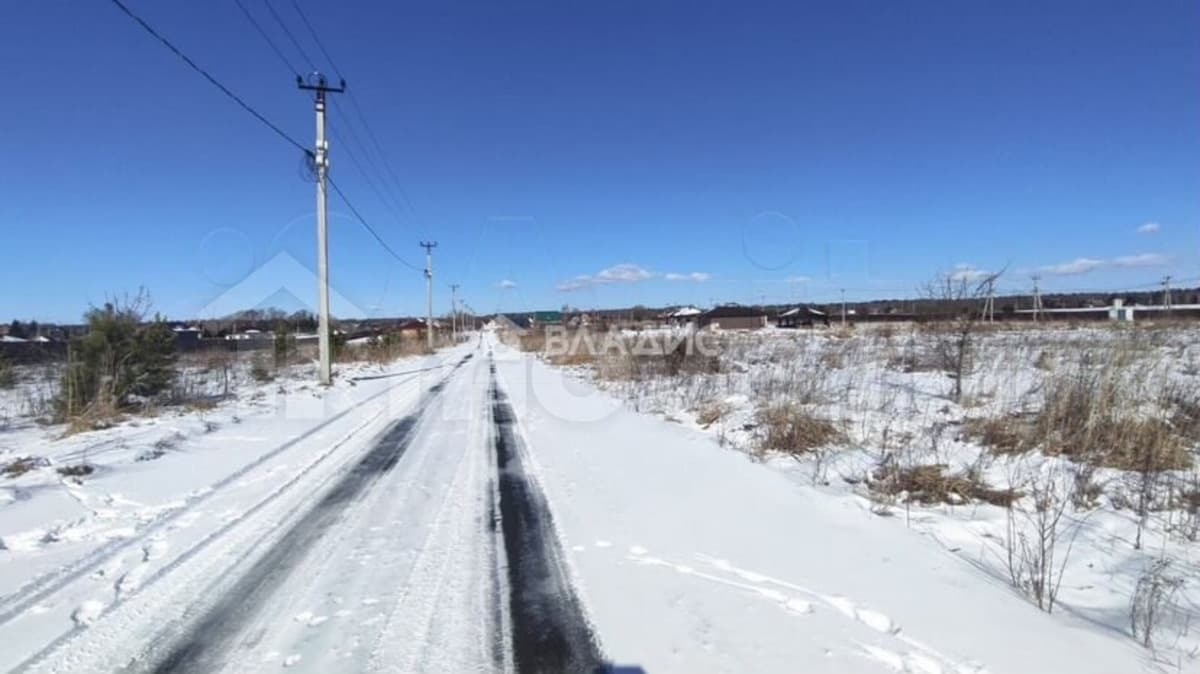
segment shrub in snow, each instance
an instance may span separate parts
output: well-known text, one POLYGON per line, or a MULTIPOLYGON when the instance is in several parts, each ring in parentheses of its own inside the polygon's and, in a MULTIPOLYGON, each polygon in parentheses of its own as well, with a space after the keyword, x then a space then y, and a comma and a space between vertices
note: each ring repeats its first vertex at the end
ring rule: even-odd
POLYGON ((69 360, 57 401, 57 409, 61 418, 73 419, 80 417, 105 418, 132 404, 134 400, 151 397, 169 388, 176 377, 174 335, 164 320, 156 316, 152 323, 142 324, 149 305, 148 297, 144 293, 131 300, 106 303, 103 307, 91 309, 86 315, 89 330, 86 336, 72 340, 69 351, 69 360))
POLYGON ((1162 559, 1154 562, 1138 579, 1131 602, 1130 611, 1131 631, 1143 646, 1152 649, 1154 636, 1179 609, 1177 599, 1184 584, 1184 579, 1172 571, 1170 559, 1162 559))
POLYGON ((1059 468, 1045 472, 1038 470, 1024 482, 1023 489, 1028 496, 1007 509, 1005 544, 1006 566, 1012 585, 1025 594, 1042 610, 1052 614, 1075 540, 1080 530, 1081 522, 1065 516, 1068 508, 1075 500, 1071 489, 1078 482, 1059 468))
POLYGON ((6 358, 0 355, 0 389, 10 389, 16 387, 17 379, 15 370, 6 358))
POLYGON ((277 368, 289 364, 296 353, 296 340, 289 327, 287 321, 280 321, 276 326, 274 333, 273 351, 274 357, 274 363, 277 368))
POLYGON ((252 363, 250 371, 251 376, 256 382, 265 383, 273 380, 274 376, 264 359, 256 358, 252 363))

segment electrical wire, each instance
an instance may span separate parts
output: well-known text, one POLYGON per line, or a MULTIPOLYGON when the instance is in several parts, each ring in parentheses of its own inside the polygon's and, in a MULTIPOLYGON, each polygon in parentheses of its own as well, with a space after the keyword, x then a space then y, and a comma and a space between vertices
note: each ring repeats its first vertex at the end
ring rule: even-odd
POLYGON ((297 13, 322 54, 330 64, 335 73, 340 79, 344 79, 336 64, 318 36, 313 26, 308 19, 296 0, 290 0, 293 8, 297 13))
POLYGON ((281 28, 292 44, 300 54, 304 62, 308 63, 309 69, 316 70, 315 62, 309 56, 290 29, 288 27, 269 0, 262 0, 277 24, 281 28))
POLYGON ((356 152, 351 147, 356 144, 361 152, 362 146, 354 134, 353 130, 350 126, 345 127, 350 135, 346 136, 340 133, 340 127, 329 122, 329 131, 331 136, 340 142, 346 155, 367 184, 377 197, 397 219, 401 221, 405 219, 394 202, 388 199, 372 178, 370 173, 359 160, 356 152))
MULTIPOLYGON (((387 155, 367 119, 353 92, 348 90, 347 96, 361 125, 379 157, 384 167, 384 171, 391 180, 390 184, 385 182, 385 186, 398 192, 404 205, 415 217, 419 217, 400 180, 387 159, 387 155)), ((289 0, 292 6, 306 28, 309 34, 321 53, 340 79, 345 79, 340 70, 310 21, 296 0, 289 0)), ((370 153, 364 151, 364 155, 368 157, 370 153)))
MULTIPOLYGON (((376 196, 390 209, 397 218, 403 220, 393 187, 398 191, 409 211, 415 215, 416 211, 387 159, 386 154, 369 124, 353 93, 349 92, 349 96, 359 121, 372 143, 391 181, 382 180, 385 190, 380 190, 351 148, 349 143, 345 143, 347 154, 376 196), (391 197, 391 201, 384 197, 384 191, 391 197)), ((362 216, 337 185, 330 179, 330 183, 358 220, 372 235, 383 248, 404 265, 414 270, 422 271, 398 255, 362 216)), ((346 79, 296 0, 291 0, 291 4, 317 46, 340 80, 346 79)), ((315 69, 312 60, 268 0, 263 0, 274 19, 306 61, 315 69)), ((346 126, 351 139, 359 147, 364 159, 376 173, 381 173, 371 157, 371 153, 359 139, 351 126, 346 126)), ((341 113, 341 107, 334 98, 334 107, 341 113)))
POLYGON ((300 77, 300 72, 284 54, 270 37, 262 26, 249 11, 242 0, 234 0, 235 4, 239 7, 243 14, 267 44, 289 71, 294 75, 300 77))
MULTIPOLYGON (((269 48, 279 59, 290 73, 299 78, 301 73, 286 56, 241 0, 233 0, 240 10, 269 48)), ((359 161, 355 153, 351 150, 349 142, 346 142, 346 154, 375 194, 399 217, 397 206, 387 200, 371 178, 368 172, 359 161)), ((342 140, 335 126, 330 122, 330 132, 335 139, 342 140)), ((350 132, 352 141, 362 148, 361 142, 353 132, 352 128, 347 127, 350 132)), ((337 98, 332 98, 336 110, 341 108, 337 106, 337 98)), ((276 20, 282 27, 279 16, 275 13, 276 20)), ((373 169, 378 170, 374 165, 373 169)), ((293 45, 295 40, 293 36, 293 45)))
MULTIPOLYGON (((383 239, 375 229, 368 223, 355 206, 331 177, 327 176, 327 181, 360 223, 390 255, 407 267, 417 271, 423 271, 398 255, 383 239)), ((299 72, 277 46, 265 30, 240 0, 234 0, 256 31, 290 72, 299 76, 299 72)), ((346 153, 371 188, 389 208, 394 208, 383 196, 350 148, 346 143, 346 153)), ((289 31, 289 37, 307 61, 307 56, 289 31)), ((272 8, 272 14, 286 33, 287 29, 276 12, 272 8)), ((336 135, 335 128, 330 131, 336 135)), ((269 2, 265 4, 271 9, 269 2)))
POLYGON ((292 137, 224 85, 157 31, 142 18, 134 12, 120 0, 111 0, 114 5, 149 34, 155 38, 191 68, 203 77, 216 88, 280 137, 307 155, 312 156, 313 152, 292 137))
POLYGON ((345 195, 335 181, 331 178, 327 177, 327 182, 339 196, 360 223, 376 240, 388 253, 403 265, 415 271, 423 272, 423 269, 414 265, 403 258, 392 249, 366 220, 345 195))

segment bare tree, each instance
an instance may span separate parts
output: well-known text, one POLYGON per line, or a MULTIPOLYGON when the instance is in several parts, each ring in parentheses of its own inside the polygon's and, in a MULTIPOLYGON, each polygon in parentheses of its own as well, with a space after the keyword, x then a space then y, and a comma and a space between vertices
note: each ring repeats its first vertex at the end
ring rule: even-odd
POLYGON ((952 397, 957 402, 961 401, 963 393, 963 381, 971 372, 975 336, 984 318, 984 302, 990 295, 1003 271, 994 273, 960 269, 953 272, 942 274, 925 286, 924 293, 928 298, 936 302, 937 311, 947 318, 946 323, 937 329, 937 356, 940 364, 954 382, 952 397))
POLYGON ((1042 610, 1052 614, 1073 546, 1081 524, 1065 517, 1068 508, 1074 499, 1071 490, 1076 481, 1070 477, 1063 477, 1059 468, 1048 473, 1037 472, 1023 484, 1032 509, 1020 507, 1016 502, 1007 509, 1007 526, 1005 539, 1006 565, 1012 585, 1025 594, 1042 610))

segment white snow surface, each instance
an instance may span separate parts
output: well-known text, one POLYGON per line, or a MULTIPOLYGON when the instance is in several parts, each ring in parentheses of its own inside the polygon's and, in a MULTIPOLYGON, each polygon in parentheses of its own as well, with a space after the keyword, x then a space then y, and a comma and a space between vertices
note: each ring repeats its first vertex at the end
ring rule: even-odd
POLYGON ((475 353, 423 416, 405 455, 305 554, 299 571, 263 604, 222 664, 224 671, 483 671, 512 668, 511 656, 494 659, 484 617, 494 608, 484 586, 496 563, 480 530, 494 467, 487 413, 487 350, 494 352, 498 380, 513 405, 532 476, 546 493, 572 577, 605 655, 616 665, 661 672, 1130 673, 1162 667, 1113 624, 1082 611, 1041 612, 961 548, 983 545, 979 532, 995 520, 947 516, 922 527, 875 515, 865 500, 847 491, 821 486, 724 446, 707 430, 641 412, 588 380, 507 347, 490 335, 431 356, 346 371, 329 390, 293 380, 250 386, 214 409, 168 413, 62 439, 61 430, 20 423, 0 432, 0 459, 28 456, 47 460, 26 474, 0 481, 0 671, 99 672, 150 661, 163 630, 210 606, 395 420, 411 412, 422 394, 467 352, 475 353), (84 459, 97 470, 76 480, 55 471, 84 459), (351 375, 397 375, 351 382, 351 375))
POLYGON ((529 356, 497 346, 499 376, 512 397, 586 603, 607 655, 618 665, 639 665, 649 672, 1136 672, 1148 666, 1148 657, 1131 640, 1066 613, 1046 615, 998 581, 933 540, 875 515, 855 500, 830 497, 687 428, 633 411, 587 382, 529 356))

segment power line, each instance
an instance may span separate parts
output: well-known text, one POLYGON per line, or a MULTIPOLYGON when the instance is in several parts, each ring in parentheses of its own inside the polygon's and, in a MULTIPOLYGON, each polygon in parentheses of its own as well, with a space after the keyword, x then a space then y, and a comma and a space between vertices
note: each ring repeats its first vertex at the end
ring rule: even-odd
POLYGON ((399 193, 404 204, 413 215, 419 218, 418 214, 391 165, 379 141, 372 128, 368 123, 364 114, 357 101, 357 97, 353 94, 348 97, 354 109, 360 123, 363 127, 377 152, 388 176, 399 193))
MULTIPOLYGON (((348 92, 354 111, 385 167, 384 172, 376 165, 370 149, 361 141, 351 125, 347 124, 344 128, 373 171, 382 175, 380 182, 388 196, 384 197, 383 192, 373 185, 372 189, 398 219, 403 220, 401 200, 412 213, 416 213, 386 159, 386 155, 366 120, 365 116, 352 92, 348 92), (403 199, 397 199, 394 194, 397 187, 403 199), (396 186, 388 182, 389 176, 396 186)), ((325 47, 314 27, 296 0, 291 0, 291 5, 298 15, 316 46, 331 66, 338 78, 344 80, 344 76, 325 47)), ((315 64, 292 31, 286 25, 269 0, 263 0, 275 21, 285 33, 292 44, 311 67, 315 69, 315 64)), ((362 167, 354 153, 347 151, 352 161, 367 180, 371 182, 366 170, 362 167)), ((268 36, 259 27, 259 32, 278 54, 280 53, 268 36)), ((333 99, 332 103, 337 111, 348 119, 337 100, 333 99)), ((284 58, 285 63, 291 68, 290 61, 284 58)))
POLYGON ((328 183, 338 195, 350 210, 359 222, 391 256, 405 266, 415 271, 423 271, 422 269, 414 265, 398 255, 382 238, 374 228, 370 225, 349 200, 337 184, 332 178, 328 178, 328 183))
POLYGON ((300 72, 283 53, 278 47, 265 30, 249 11, 241 0, 234 0, 235 4, 239 7, 243 14, 275 54, 284 64, 291 74, 299 76, 300 72))
MULTIPOLYGON (((390 186, 384 173, 380 171, 369 150, 349 123, 347 117, 347 124, 336 126, 334 130, 335 137, 343 141, 347 154, 351 160, 380 200, 400 222, 407 219, 403 213, 399 203, 393 192, 388 189, 390 186), (379 183, 384 189, 379 189, 371 178, 366 168, 359 162, 358 155, 351 150, 351 145, 358 150, 373 173, 377 174, 379 183), (338 130, 344 130, 348 135, 342 136, 338 130)), ((342 107, 334 101, 334 108, 345 117, 342 107)))
MULTIPOLYGON (((400 262, 411 269, 419 271, 419 269, 399 256, 370 225, 331 177, 327 177, 327 181, 359 221, 385 250, 400 262)), ((266 31, 247 9, 241 0, 234 0, 244 15, 268 46, 291 73, 299 78, 299 72, 278 47, 266 31)), ((347 154, 368 185, 389 208, 395 211, 395 207, 384 198, 367 171, 359 161, 347 142, 345 149, 347 154)), ((276 12, 272 9, 272 14, 281 27, 287 32, 287 29, 276 12)), ((292 42, 301 52, 303 57, 307 57, 297 43, 294 36, 289 33, 292 42)), ((330 129, 335 137, 341 137, 335 127, 330 129)), ((336 108, 336 99, 333 100, 336 108)), ((267 6, 271 9, 268 1, 267 6)))
MULTIPOLYGON (((355 138, 352 144, 353 130, 348 126, 344 129, 351 135, 344 135, 341 131, 342 127, 331 124, 330 134, 341 143, 343 149, 363 179, 383 204, 395 213, 394 207, 385 197, 367 170, 359 160, 352 147, 357 142, 355 138)), ((361 145, 357 146, 361 149, 361 145)))
MULTIPOLYGON (((391 203, 384 196, 351 148, 351 141, 361 150, 369 161, 369 154, 351 127, 347 126, 347 130, 350 134, 350 138, 345 144, 346 154, 367 183, 370 188, 398 219, 403 219, 400 214, 398 205, 393 198, 391 203)), ((291 62, 241 0, 233 0, 258 34, 291 74, 300 78, 300 72, 291 62)), ((338 132, 338 126, 330 124, 330 133, 340 141, 343 137, 338 132)), ((340 113, 342 111, 336 99, 331 99, 334 106, 340 113)), ((277 22, 285 29, 278 14, 273 13, 277 22)), ((371 166, 374 171, 379 172, 377 167, 371 166)), ((339 70, 338 77, 342 78, 339 70)), ((293 45, 295 40, 293 35, 293 45)))
POLYGON ((321 53, 330 64, 336 75, 340 78, 344 79, 341 72, 327 50, 325 48, 316 31, 299 5, 295 0, 291 0, 291 4, 310 34, 321 53))
MULTIPOLYGON (((308 65, 311 70, 316 70, 315 62, 310 58, 295 36, 282 19, 269 0, 263 0, 269 12, 288 38, 292 44, 300 54, 302 58, 308 65)), ((336 73, 340 79, 343 79, 340 73, 336 73)))
MULTIPOLYGON (((391 185, 384 181, 385 186, 398 192, 403 203, 413 215, 417 217, 417 212, 403 187, 401 182, 387 159, 387 155, 367 119, 353 92, 349 92, 348 97, 356 115, 368 138, 371 142, 384 167, 384 172, 391 181, 391 185)), ((325 47, 317 32, 296 0, 289 1, 306 28, 313 41, 339 78, 344 79, 343 75, 329 52, 325 47)), ((364 155, 369 159, 371 154, 364 150, 364 155)))
POLYGON ((112 0, 113 4, 155 38, 191 68, 203 77, 216 88, 280 137, 310 157, 313 152, 296 140, 234 93, 189 57, 135 13, 120 0, 112 0))

